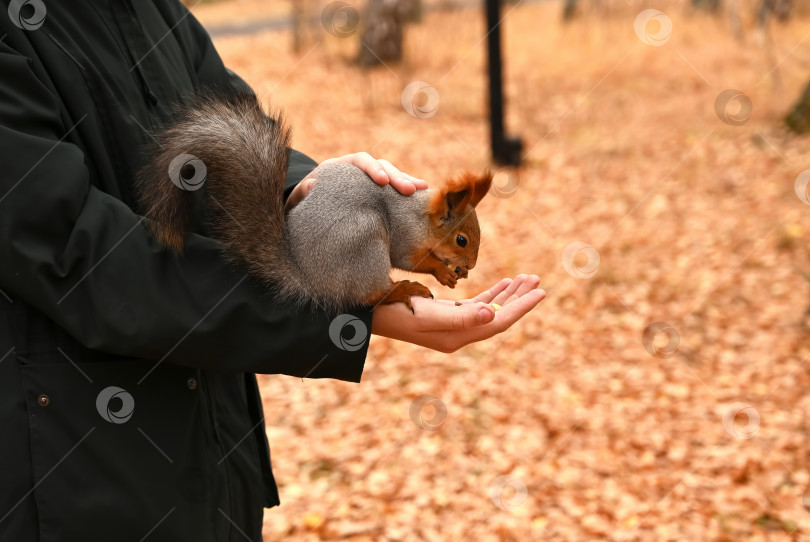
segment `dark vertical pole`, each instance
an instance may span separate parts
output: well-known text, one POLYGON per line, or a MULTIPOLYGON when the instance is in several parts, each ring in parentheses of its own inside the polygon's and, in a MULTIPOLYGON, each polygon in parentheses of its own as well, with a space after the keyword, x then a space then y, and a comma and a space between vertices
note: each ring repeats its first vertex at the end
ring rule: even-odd
POLYGON ((518 138, 507 138, 504 133, 503 107, 502 68, 501 62, 500 17, 500 0, 486 0, 486 11, 488 35, 488 59, 489 69, 491 146, 493 161, 506 165, 518 166, 521 160, 522 141, 518 138))

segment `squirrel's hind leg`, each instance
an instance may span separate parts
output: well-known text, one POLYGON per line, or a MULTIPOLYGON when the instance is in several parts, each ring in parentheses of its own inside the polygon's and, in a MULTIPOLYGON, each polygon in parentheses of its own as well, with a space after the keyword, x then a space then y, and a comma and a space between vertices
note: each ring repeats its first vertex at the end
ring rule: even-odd
POLYGON ((416 296, 428 298, 433 298, 433 295, 427 287, 418 282, 406 280, 401 280, 397 282, 391 281, 390 287, 386 290, 373 296, 368 302, 375 306, 383 304, 390 304, 403 302, 413 314, 414 310, 411 300, 411 296, 416 296))

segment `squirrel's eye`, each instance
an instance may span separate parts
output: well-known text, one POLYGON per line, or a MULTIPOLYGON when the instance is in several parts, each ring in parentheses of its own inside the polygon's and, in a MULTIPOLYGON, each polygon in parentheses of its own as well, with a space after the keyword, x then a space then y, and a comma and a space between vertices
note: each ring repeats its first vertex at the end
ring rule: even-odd
POLYGON ((462 235, 457 235, 456 240, 457 244, 461 247, 466 247, 467 243, 467 239, 462 235))

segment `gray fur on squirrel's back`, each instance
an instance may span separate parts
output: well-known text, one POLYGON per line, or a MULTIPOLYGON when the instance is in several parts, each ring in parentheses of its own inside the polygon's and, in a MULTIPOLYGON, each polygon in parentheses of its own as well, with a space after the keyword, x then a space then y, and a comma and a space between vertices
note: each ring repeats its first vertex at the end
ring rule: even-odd
POLYGON ((309 287, 314 299, 330 308, 342 307, 363 303, 358 297, 369 296, 388 289, 390 285, 389 271, 391 266, 408 270, 413 266, 412 257, 415 251, 430 235, 427 213, 428 190, 422 190, 410 196, 402 196, 390 186, 378 186, 362 170, 350 164, 339 163, 321 167, 317 173, 317 182, 311 192, 287 214, 285 228, 285 236, 300 274, 301 281, 309 287), (390 244, 389 236, 397 241, 390 244))
POLYGON ((226 258, 244 266, 269 286, 278 300, 301 305, 311 304, 334 313, 379 300, 390 287, 389 267, 412 268, 411 256, 429 237, 430 217, 425 216, 429 194, 425 190, 406 198, 389 187, 379 187, 358 168, 344 163, 318 168, 316 185, 309 195, 285 216, 283 196, 291 135, 280 113, 273 119, 264 112, 254 94, 209 90, 187 100, 176 109, 173 121, 156 135, 155 145, 146 152, 146 160, 137 180, 138 198, 151 230, 162 245, 180 252, 192 219, 197 195, 204 197, 213 236, 221 241, 226 258), (203 162, 207 175, 200 191, 182 189, 183 168, 175 172, 171 164, 185 155, 203 162))

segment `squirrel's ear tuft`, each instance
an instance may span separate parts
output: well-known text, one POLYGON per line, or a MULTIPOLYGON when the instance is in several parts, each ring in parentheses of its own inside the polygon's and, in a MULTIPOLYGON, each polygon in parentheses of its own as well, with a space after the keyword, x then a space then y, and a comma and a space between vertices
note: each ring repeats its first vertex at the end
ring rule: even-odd
POLYGON ((462 173, 458 178, 448 183, 446 190, 446 196, 449 208, 452 210, 463 209, 467 204, 475 208, 489 190, 493 179, 492 173, 487 170, 483 174, 479 175, 469 172, 462 173))
POLYGON ((448 214, 452 214, 454 212, 458 212, 464 209, 469 203, 473 195, 473 191, 468 188, 462 188, 461 190, 453 191, 449 191, 445 193, 445 199, 446 201, 448 214))
POLYGON ((493 176, 491 172, 487 171, 480 175, 466 172, 457 177, 446 181, 430 205, 430 214, 445 220, 464 211, 468 205, 475 207, 487 193, 491 185, 493 176))
POLYGON ((492 171, 487 170, 482 174, 477 176, 471 173, 465 173, 464 176, 466 180, 472 188, 472 196, 468 204, 475 208, 488 192, 491 186, 493 178, 492 171))

